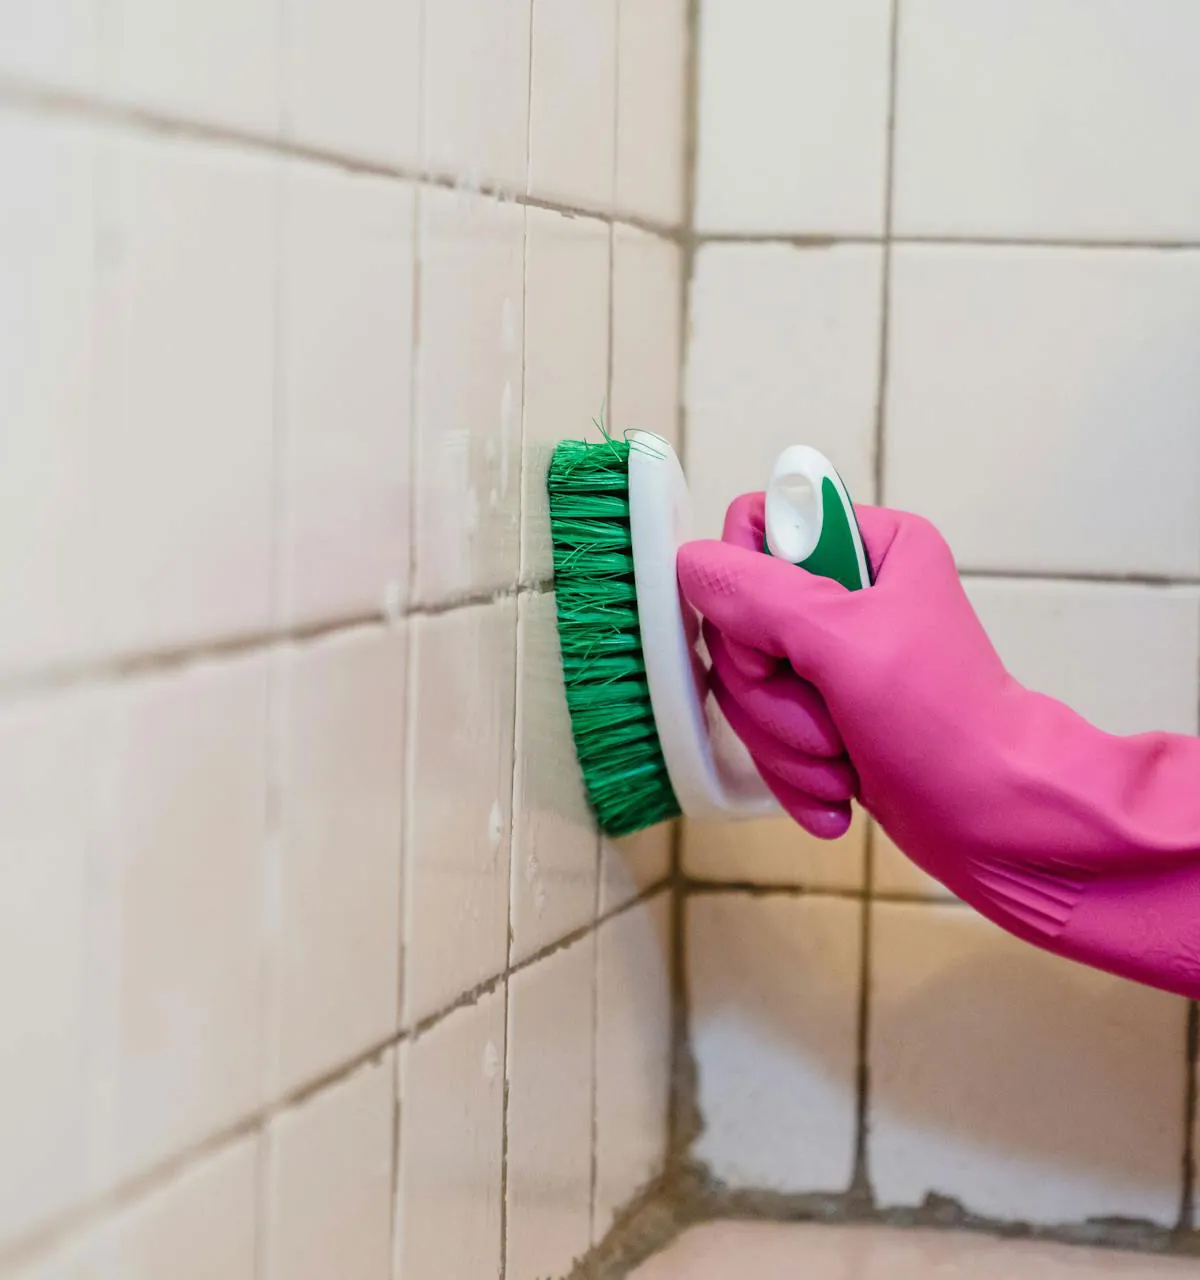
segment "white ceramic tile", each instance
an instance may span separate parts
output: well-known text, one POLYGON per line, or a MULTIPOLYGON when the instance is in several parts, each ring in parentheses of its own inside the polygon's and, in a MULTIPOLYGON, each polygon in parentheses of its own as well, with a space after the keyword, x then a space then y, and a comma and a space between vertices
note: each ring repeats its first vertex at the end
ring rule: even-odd
POLYGON ((117 97, 153 111, 266 135, 275 135, 279 121, 278 51, 280 36, 281 0, 146 0, 105 0, 101 26, 103 79, 108 90, 117 97))
POLYGON ((553 572, 545 483, 547 467, 555 444, 565 438, 601 438, 594 423, 604 417, 608 375, 608 328, 610 251, 609 226, 593 219, 568 217, 542 209, 528 210, 524 455, 523 464, 522 581, 543 580, 553 572))
POLYGON ((575 753, 563 685, 554 594, 523 596, 519 607, 515 809, 513 817, 513 852, 511 870, 511 902, 512 958, 515 963, 587 923, 595 912, 599 837, 585 797, 581 771, 575 753))
POLYGON ((371 627, 286 649, 275 660, 275 713, 278 830, 274 850, 278 918, 275 924, 273 1089, 282 1094, 354 1057, 397 1030, 399 992, 406 657, 406 633, 371 627))
POLYGON ((0 450, 0 671, 43 666, 85 654, 91 641, 87 601, 90 564, 87 526, 92 377, 92 327, 94 216, 93 193, 94 145, 92 135, 13 113, 0 118, 0 168, 18 177, 23 199, 0 201, 0 450))
POLYGON ((745 1271, 759 1280, 795 1280, 799 1275, 817 1280, 925 1280, 929 1277, 970 1277, 974 1280, 1009 1280, 1015 1276, 1035 1276, 1040 1280, 1066 1280, 1108 1276, 1114 1280, 1158 1280, 1195 1275, 1194 1259, 1018 1239, 1002 1239, 975 1232, 853 1225, 845 1226, 753 1221, 717 1221, 690 1228, 672 1244, 631 1273, 636 1280, 726 1280, 745 1271))
POLYGON ((920 1204, 930 1192, 952 1197, 984 1216, 1051 1224, 1112 1215, 1174 1223, 1180 1199, 1185 1001, 1049 956, 1007 935, 976 914, 951 905, 876 905, 872 942, 870 1169, 877 1197, 883 1205, 920 1204))
POLYGON ((698 1075, 698 1103, 705 1127, 693 1149, 719 1179, 734 1185, 792 1193, 845 1191, 852 1175, 856 1124, 857 1036, 861 916, 859 903, 829 898, 703 894, 688 899, 686 940, 692 1042, 698 1075))
POLYGON ((618 0, 616 186, 615 205, 619 212, 675 225, 682 221, 684 210, 684 167, 686 147, 686 79, 689 33, 687 0, 618 0))
POLYGON ((454 1012, 415 1041, 408 1041, 401 1048, 400 1095, 401 1114, 397 1236, 398 1272, 406 1280, 444 1280, 448 1277, 492 1277, 501 1274, 501 1217, 505 1042, 505 993, 502 985, 472 1005, 454 1012))
POLYGON ((406 857, 404 1014, 406 1025, 422 1019, 504 969, 507 955, 509 873, 512 807, 516 606, 512 600, 413 620, 412 631, 406 857))
POLYGON ((882 256, 879 248, 862 245, 807 250, 775 245, 718 245, 701 248, 696 260, 691 299, 691 331, 685 387, 688 430, 688 471, 698 535, 719 536, 727 506, 740 492, 764 489, 779 452, 790 444, 805 443, 820 449, 835 463, 856 501, 872 500, 875 416, 878 391, 882 256))
POLYGON ((389 1280, 391 1268, 393 1173, 392 1164, 396 1126, 395 1061, 391 1051, 274 1119, 269 1126, 266 1210, 265 1280, 389 1280))
POLYGON ((625 226, 614 227, 612 277, 612 385, 608 420, 617 435, 631 427, 652 431, 675 443, 678 436, 681 349, 680 322, 682 251, 679 245, 625 226))
POLYGON ((323 0, 291 0, 287 7, 283 45, 285 131, 289 137, 308 146, 385 165, 414 165, 418 155, 418 125, 421 0, 342 0, 336 5, 323 0))
POLYGON ((526 186, 530 73, 530 27, 532 0, 442 0, 424 8, 424 59, 423 166, 451 174, 471 187, 486 183, 511 193, 524 192, 526 186))
POLYGON ((669 875, 676 832, 676 823, 661 823, 628 836, 616 839, 601 837, 599 909, 602 914, 609 912, 663 881, 669 875))
POLYGON ((108 813, 94 911, 112 902, 116 934, 100 957, 117 983, 114 1027, 101 1027, 104 1059, 94 1071, 103 1109, 100 1132, 108 1175, 124 1178, 245 1117, 260 1103, 264 944, 267 659, 259 655, 197 666, 134 682, 114 694, 112 747, 105 752, 108 813))
POLYGON ((93 549, 99 632, 105 648, 116 651, 162 648, 265 629, 268 622, 273 415, 275 173, 268 161, 223 151, 155 140, 127 140, 106 144, 101 208, 98 407, 91 445, 90 482, 96 525, 93 549))
POLYGON ((283 619, 292 625, 401 609, 407 601, 410 555, 411 363, 413 303, 414 189, 393 181, 298 164, 289 168, 285 190, 281 311, 284 533, 280 567, 283 619))
POLYGON ((617 0, 538 0, 533 9, 529 152, 529 191, 536 196, 590 209, 607 210, 612 206, 615 173, 617 0))
POLYGON ((89 1068, 89 836, 94 817, 97 769, 104 747, 102 712, 95 697, 77 693, 48 702, 14 706, 0 713, 0 868, 0 1001, 7 1028, 0 1050, 0 1153, 0 1243, 35 1228, 76 1201, 87 1189, 87 1084, 89 1068))
POLYGON ((800 886, 811 888, 856 889, 862 886, 867 822, 856 808, 850 830, 838 841, 822 841, 810 835, 788 817, 736 822, 689 821, 684 824, 683 859, 687 875, 702 880, 800 886))
POLYGON ((1200 594, 1194 590, 1120 584, 1052 583, 987 579, 968 582, 968 594, 983 624, 1009 670, 1022 684, 1062 700, 1108 733, 1131 734, 1160 730, 1188 734, 1197 733, 1196 683, 1200 662, 1200 594), (1116 673, 1137 671, 1137 679, 1119 678, 1116 673))
POLYGON ((174 1280, 256 1280, 256 1190, 258 1139, 250 1136, 190 1165, 167 1182, 108 1218, 26 1270, 17 1273, 18 1280, 158 1280, 169 1275, 174 1280))
POLYGON ((428 188, 420 192, 420 269, 417 384, 416 594, 422 602, 512 585, 517 577, 519 553, 522 381, 524 350, 524 209, 481 197, 428 188))
POLYGON ((541 1280, 542 1276, 565 1276, 590 1245, 596 947, 593 933, 512 976, 509 985, 508 1057, 506 1275, 510 1280, 541 1280))
POLYGON ((597 934, 596 1161, 593 1232, 597 1242, 608 1232, 615 1214, 662 1172, 667 1152, 670 1087, 672 1065, 671 928, 671 898, 664 892, 602 924, 597 934))
POLYGON ((964 568, 1179 575, 1200 573, 1200 434, 1194 429, 1200 401, 1200 369, 1189 337, 1200 322, 1200 254, 1183 253, 899 246, 892 258, 885 496, 889 504, 920 511, 940 525, 964 568), (1113 518, 1134 503, 1138 518, 1113 518))
POLYGON ((696 219, 700 231, 879 234, 884 225, 891 5, 888 0, 843 0, 833 5, 817 0, 701 0, 699 15, 699 102, 696 219))
POLYGON ((1189 152, 1200 125, 1200 94, 1193 53, 1200 39, 1200 12, 1186 0, 981 0, 917 0, 906 7, 899 25, 899 97, 896 138, 895 227, 905 233, 1132 239, 1194 238, 1200 227, 1200 172, 1176 158, 1189 152))
POLYGON ((0 12, 0 67, 4 71, 40 83, 86 89, 94 86, 98 58, 99 0, 7 0, 0 12))

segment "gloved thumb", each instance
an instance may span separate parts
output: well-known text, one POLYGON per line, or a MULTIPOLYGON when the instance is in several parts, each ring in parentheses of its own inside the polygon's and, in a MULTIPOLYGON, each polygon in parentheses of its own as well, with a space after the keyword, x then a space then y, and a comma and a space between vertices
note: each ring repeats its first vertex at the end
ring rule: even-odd
POLYGON ((691 605, 728 638, 779 659, 787 660, 802 678, 818 685, 841 646, 840 639, 851 620, 855 595, 837 582, 810 574, 775 557, 718 541, 698 541, 685 544, 678 553, 677 570, 681 590, 691 605))

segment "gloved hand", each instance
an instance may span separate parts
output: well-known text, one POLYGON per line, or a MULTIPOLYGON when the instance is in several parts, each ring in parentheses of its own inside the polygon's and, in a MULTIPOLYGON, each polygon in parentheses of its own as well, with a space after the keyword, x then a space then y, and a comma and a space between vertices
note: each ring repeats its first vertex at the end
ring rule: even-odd
POLYGON ((775 795, 798 822, 821 836, 839 835, 849 822, 849 799, 855 795, 909 857, 966 902, 1011 932, 1058 954, 1193 998, 1200 997, 1200 739, 1160 733, 1121 738, 1102 733, 1059 702, 1025 689, 1008 674, 962 590, 950 549, 924 519, 881 509, 857 508, 876 585, 854 593, 763 553, 763 495, 741 497, 729 510, 724 542, 691 542, 679 552, 679 581, 688 600, 704 617, 713 693, 775 795))

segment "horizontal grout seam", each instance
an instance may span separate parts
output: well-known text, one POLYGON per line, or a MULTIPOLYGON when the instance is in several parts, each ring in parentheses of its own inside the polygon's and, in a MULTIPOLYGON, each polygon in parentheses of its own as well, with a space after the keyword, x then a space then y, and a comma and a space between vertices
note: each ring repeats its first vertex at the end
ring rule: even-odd
POLYGON ((319 164, 350 174, 378 177, 472 194, 574 217, 584 217, 631 228, 677 244, 684 239, 684 228, 631 213, 567 203, 490 183, 469 181, 449 171, 372 161, 284 138, 199 122, 129 105, 97 99, 81 93, 49 88, 8 75, 0 76, 0 106, 13 106, 86 124, 117 126, 208 145, 229 147, 271 159, 290 159, 319 164))

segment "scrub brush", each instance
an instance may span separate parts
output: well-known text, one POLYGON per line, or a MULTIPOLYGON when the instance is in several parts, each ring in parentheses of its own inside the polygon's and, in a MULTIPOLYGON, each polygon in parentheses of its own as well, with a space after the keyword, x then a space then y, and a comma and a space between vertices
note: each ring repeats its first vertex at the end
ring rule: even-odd
MULTIPOLYGON (((554 450, 547 478, 560 647, 572 732, 587 794, 602 832, 622 836, 683 814, 693 818, 762 816, 780 811, 741 747, 708 703, 696 647, 697 621, 677 589, 676 560, 679 547, 691 537, 689 496, 682 468, 669 443, 650 432, 633 431, 624 440, 562 441, 554 450)), ((818 451, 799 445, 781 454, 766 493, 766 551, 857 590, 870 584, 870 571, 850 498, 837 472, 818 451)))

